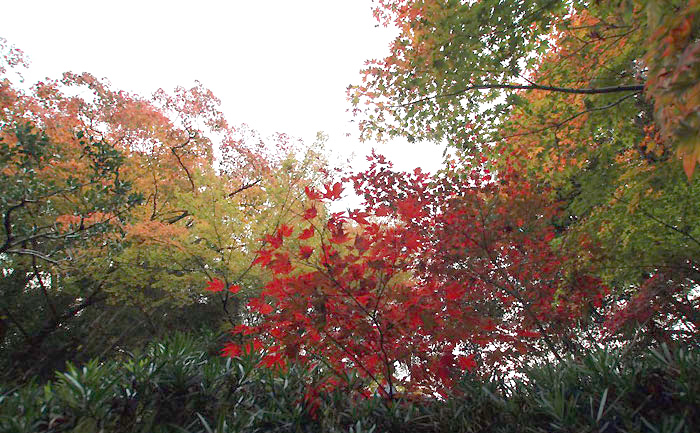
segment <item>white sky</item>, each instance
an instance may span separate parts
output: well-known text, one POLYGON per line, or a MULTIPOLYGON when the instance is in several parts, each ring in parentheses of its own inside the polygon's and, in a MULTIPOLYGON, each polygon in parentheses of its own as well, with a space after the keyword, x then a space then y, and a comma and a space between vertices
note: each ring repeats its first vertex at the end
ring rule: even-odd
POLYGON ((4 17, 0 34, 30 57, 31 67, 23 76, 32 81, 45 77, 58 77, 64 71, 89 72, 99 77, 107 77, 116 88, 147 95, 160 88, 171 90, 178 85, 186 87, 199 80, 222 100, 222 109, 231 125, 244 123, 266 135, 275 132, 284 132, 313 143, 317 131, 323 131, 330 136, 328 147, 333 159, 357 154, 352 168, 360 168, 372 147, 396 163, 397 168, 410 170, 418 166, 433 173, 440 165, 443 149, 433 144, 410 144, 402 140, 389 143, 360 143, 345 94, 348 85, 361 82, 359 72, 365 60, 386 56, 394 30, 376 26, 372 13, 372 0, 203 0, 195 1, 5 0, 0 8, 4 17))

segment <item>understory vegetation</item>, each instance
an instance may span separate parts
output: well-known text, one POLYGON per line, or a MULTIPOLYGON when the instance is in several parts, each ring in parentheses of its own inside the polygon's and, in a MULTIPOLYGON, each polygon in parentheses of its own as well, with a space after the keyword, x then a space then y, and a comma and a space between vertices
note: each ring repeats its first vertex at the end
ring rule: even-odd
POLYGON ((700 423, 700 352, 698 347, 646 349, 633 355, 622 350, 597 350, 579 359, 569 358, 558 364, 533 366, 517 372, 516 377, 481 377, 466 373, 445 398, 405 394, 390 402, 378 394, 369 397, 331 388, 312 397, 308 390, 323 385, 330 376, 321 366, 312 370, 294 364, 284 371, 259 368, 259 356, 225 359, 211 354, 220 344, 212 333, 196 335, 179 334, 149 345, 139 353, 124 353, 118 359, 105 361, 94 360, 79 366, 70 364, 46 384, 28 383, 16 388, 3 388, 0 400, 0 429, 4 432, 310 432, 524 432, 601 432, 626 431, 683 432, 700 423))

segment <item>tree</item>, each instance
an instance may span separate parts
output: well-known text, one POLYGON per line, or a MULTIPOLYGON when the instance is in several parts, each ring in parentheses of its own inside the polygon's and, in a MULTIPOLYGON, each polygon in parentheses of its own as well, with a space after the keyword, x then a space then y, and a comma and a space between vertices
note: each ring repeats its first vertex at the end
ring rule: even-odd
POLYGON ((349 95, 355 106, 369 105, 368 113, 360 125, 365 135, 404 135, 411 139, 448 139, 453 145, 471 150, 500 139, 499 119, 520 105, 519 91, 538 92, 544 99, 558 95, 578 95, 587 102, 585 109, 571 119, 548 122, 550 116, 543 118, 539 128, 550 129, 586 113, 614 107, 643 92, 654 105, 653 115, 664 139, 682 157, 688 178, 692 175, 700 147, 697 141, 700 125, 696 110, 700 69, 698 65, 698 2, 685 0, 670 1, 638 0, 601 2, 534 0, 520 2, 482 1, 386 0, 380 2, 374 13, 385 25, 394 24, 400 31, 391 48, 391 54, 383 60, 372 61, 364 71, 363 84, 349 88, 349 95))
POLYGON ((501 173, 516 162, 522 176, 564 210, 556 220, 554 243, 596 263, 597 274, 613 292, 606 304, 628 306, 609 318, 610 332, 627 328, 626 338, 636 338, 640 325, 651 342, 693 339, 698 327, 698 298, 691 293, 697 285, 700 224, 697 218, 698 183, 692 177, 698 154, 698 43, 698 1, 563 2, 559 1, 500 2, 492 1, 465 2, 407 1, 382 1, 375 14, 384 22, 398 25, 400 32, 387 59, 372 62, 364 72, 364 83, 349 90, 355 106, 368 105, 362 125, 365 135, 404 135, 412 139, 444 139, 462 150, 464 158, 477 166, 484 156, 494 173, 501 173))
MULTIPOLYGON (((346 385, 353 382, 347 372, 354 369, 389 399, 397 389, 432 393, 446 390, 463 369, 489 374, 502 368, 561 359, 565 353, 578 353, 615 339, 634 344, 641 330, 648 343, 692 340, 697 334, 697 257, 696 186, 692 179, 698 148, 696 22, 697 1, 677 1, 664 8, 660 2, 471 1, 382 1, 375 12, 380 20, 397 25, 400 33, 386 59, 369 63, 361 85, 348 89, 354 106, 368 105, 361 124, 364 137, 404 135, 410 140, 445 139, 461 150, 461 163, 430 179, 422 173, 398 174, 386 168, 380 156, 368 172, 351 177, 357 193, 365 198, 366 209, 282 227, 260 252, 259 262, 278 276, 248 306, 258 320, 233 329, 240 340, 224 350, 232 357, 251 349, 264 351, 263 364, 284 366, 287 359, 321 362, 346 385), (319 236, 319 246, 304 245, 305 238, 319 236)), ((308 190, 309 210, 317 200, 333 200, 341 194, 343 185, 328 183, 322 191, 308 190)))
POLYGON ((350 370, 374 383, 385 397, 392 398, 397 389, 427 393, 446 392, 463 371, 479 369, 486 374, 539 359, 546 360, 578 349, 586 337, 577 334, 578 321, 586 317, 590 308, 599 308, 606 288, 567 252, 551 246, 554 229, 551 222, 557 210, 547 206, 528 184, 520 182, 515 169, 496 182, 478 169, 461 176, 453 172, 432 178, 419 170, 409 174, 393 172, 382 156, 375 156, 369 170, 349 177, 357 194, 365 198, 366 208, 319 218, 313 211, 320 203, 340 199, 343 183, 327 183, 322 190, 307 189, 307 212, 292 225, 281 226, 260 251, 258 262, 275 274, 258 298, 252 299, 247 306, 257 319, 233 329, 240 341, 230 343, 223 352, 236 357, 251 347, 264 351, 263 364, 284 366, 288 360, 321 363, 336 375, 340 385, 352 384, 350 370), (251 344, 245 336, 254 336, 251 344))
POLYGON ((59 80, 45 80, 24 92, 8 78, 13 66, 22 64, 21 51, 1 49, 6 52, 0 89, 0 175, 2 179, 0 201, 3 235, 0 244, 3 286, 0 341, 8 377, 52 374, 66 360, 78 361, 110 353, 117 347, 133 347, 166 333, 206 326, 216 328, 226 319, 235 324, 240 319, 237 304, 259 288, 268 276, 250 271, 256 253, 251 244, 296 213, 299 193, 326 169, 320 152, 281 135, 267 142, 242 129, 231 128, 218 109, 219 100, 200 84, 190 89, 178 88, 171 94, 159 90, 151 99, 114 89, 107 81, 85 74, 66 74, 59 80), (205 292, 198 283, 203 276, 209 280, 219 279, 246 287, 239 295, 205 292), (215 160, 215 147, 222 156, 215 160))

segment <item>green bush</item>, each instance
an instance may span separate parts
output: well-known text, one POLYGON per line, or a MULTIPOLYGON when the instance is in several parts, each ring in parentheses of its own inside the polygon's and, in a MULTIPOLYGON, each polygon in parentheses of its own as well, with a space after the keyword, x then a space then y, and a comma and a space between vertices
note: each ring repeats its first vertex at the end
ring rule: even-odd
MULTIPOLYGON (((42 385, 34 382, 3 390, 0 399, 0 432, 300 432, 544 432, 696 432, 700 423, 700 355, 697 348, 670 348, 663 346, 636 357, 626 357, 619 352, 599 351, 555 365, 536 366, 524 371, 518 380, 482 380, 473 375, 465 375, 448 398, 410 398, 389 402, 379 398, 364 398, 344 388, 319 392, 316 401, 305 398, 310 389, 327 379, 320 368, 308 369, 293 365, 284 372, 258 367, 259 357, 250 356, 239 359, 227 359, 210 355, 205 338, 178 334, 163 342, 151 344, 141 354, 124 354, 124 359, 105 362, 92 361, 81 367, 70 365, 52 381, 42 385)), ((354 389, 363 386, 361 379, 350 377, 354 389)))

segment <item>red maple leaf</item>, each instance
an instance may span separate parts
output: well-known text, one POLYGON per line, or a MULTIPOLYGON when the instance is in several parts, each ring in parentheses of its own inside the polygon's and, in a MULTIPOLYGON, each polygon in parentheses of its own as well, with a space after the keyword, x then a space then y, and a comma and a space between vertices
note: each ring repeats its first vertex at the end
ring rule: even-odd
POLYGON ((237 357, 242 353, 242 351, 239 345, 232 343, 228 342, 221 351, 221 356, 226 357, 232 358, 237 357))
POLYGON ((331 186, 330 184, 325 184, 324 187, 327 191, 323 194, 323 198, 331 200, 339 199, 342 192, 343 188, 341 183, 337 182, 331 186))
POLYGON ((276 274, 286 274, 290 272, 293 268, 290 261, 289 256, 287 252, 283 253, 275 253, 275 258, 269 263, 268 267, 276 274))
POLYGON ((299 257, 303 259, 307 259, 310 257, 314 250, 312 247, 304 245, 299 248, 299 257))
POLYGON ((447 286, 446 291, 446 296, 448 300, 453 301, 454 301, 462 297, 464 290, 462 286, 456 283, 454 283, 447 286))
POLYGON ((524 338, 538 338, 542 335, 539 332, 527 330, 521 330, 517 332, 517 335, 524 338))
POLYGON ((258 365, 264 366, 268 368, 273 368, 278 367, 281 369, 285 369, 286 363, 282 353, 271 353, 264 356, 263 357, 258 365))
POLYGON ((277 232, 277 236, 281 239, 283 237, 287 237, 291 236, 293 232, 293 228, 284 224, 281 224, 277 232))
POLYGON ((329 240, 333 243, 337 243, 338 244, 348 242, 349 238, 348 234, 343 230, 342 223, 338 223, 329 227, 331 232, 331 236, 329 240))
POLYGON ((264 315, 270 314, 273 310, 273 307, 264 301, 264 299, 258 298, 254 298, 249 301, 248 305, 252 310, 264 315))
POLYGON ((477 367, 477 364, 474 358, 474 354, 472 354, 465 356, 461 356, 457 358, 457 363, 459 367, 463 370, 472 371, 477 367))
POLYGON ((230 292, 234 294, 239 292, 241 289, 242 288, 238 285, 232 285, 228 288, 229 292, 230 292))
POLYGON ((273 250, 276 249, 280 248, 283 243, 283 238, 280 231, 278 230, 276 234, 277 235, 271 236, 273 235, 266 235, 265 237, 265 241, 270 245, 273 250))
POLYGON ((318 213, 318 212, 315 206, 313 206, 310 208, 305 210, 303 218, 306 220, 310 220, 316 217, 318 213))
POLYGON ((298 239, 303 240, 308 239, 314 235, 314 228, 313 226, 309 226, 308 228, 302 231, 298 237, 298 239))
POLYGON ((306 186, 304 190, 307 197, 311 200, 316 200, 320 198, 321 198, 321 194, 314 189, 307 186, 306 186))
POLYGON ((217 278, 211 280, 205 288, 205 290, 212 292, 219 292, 224 290, 225 286, 224 282, 217 278))
POLYGON ((359 235, 358 234, 355 238, 354 245, 355 249, 357 249, 359 253, 362 253, 366 251, 370 247, 371 243, 367 238, 359 235))
POLYGON ((249 325, 240 324, 238 325, 237 325, 230 331, 232 335, 239 335, 237 334, 248 335, 254 334, 257 332, 256 331, 255 327, 247 326, 249 325))

